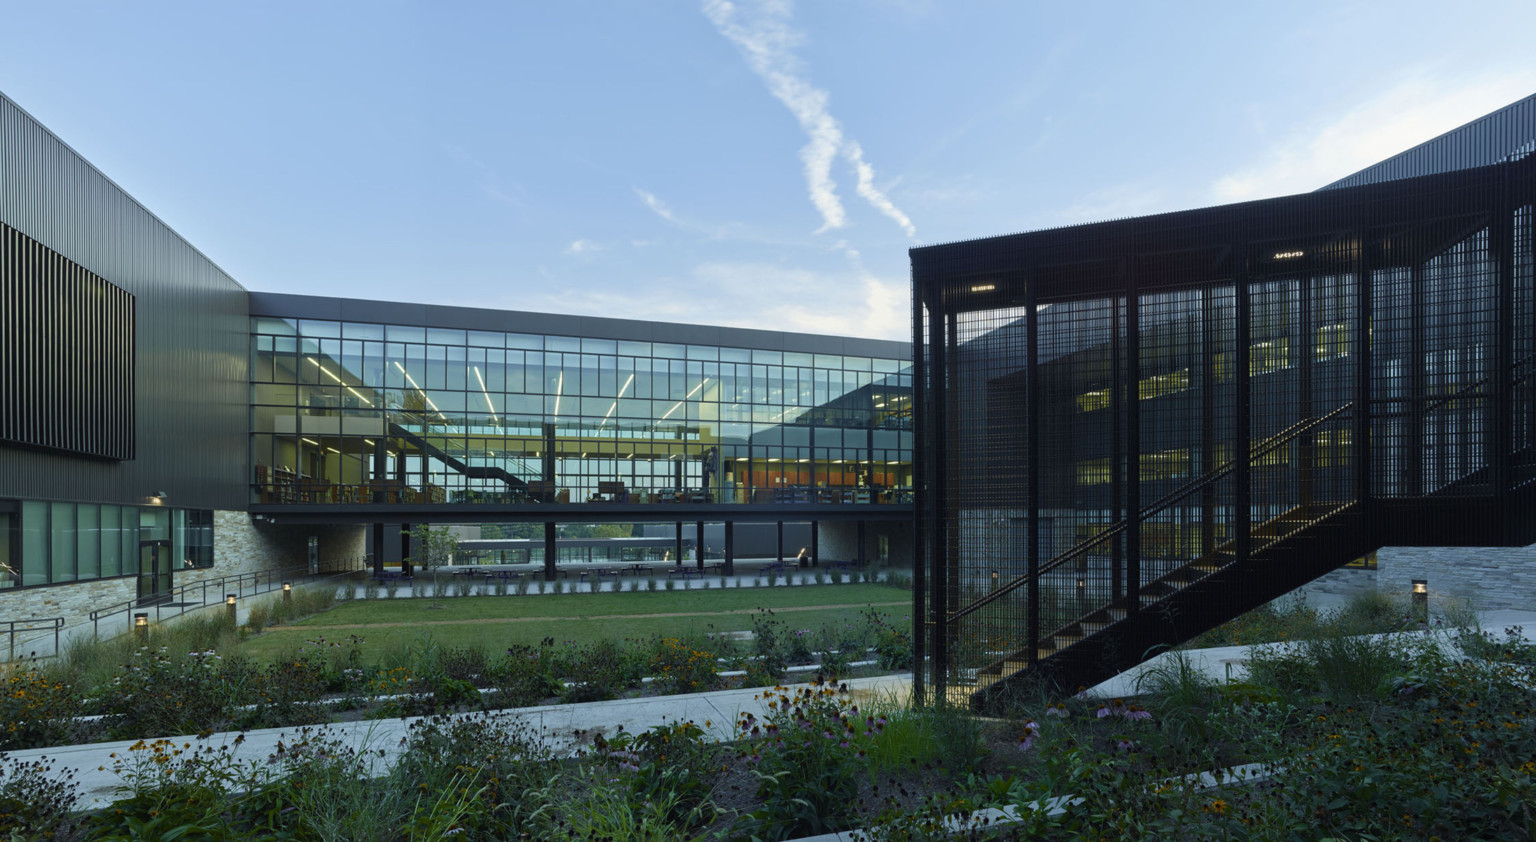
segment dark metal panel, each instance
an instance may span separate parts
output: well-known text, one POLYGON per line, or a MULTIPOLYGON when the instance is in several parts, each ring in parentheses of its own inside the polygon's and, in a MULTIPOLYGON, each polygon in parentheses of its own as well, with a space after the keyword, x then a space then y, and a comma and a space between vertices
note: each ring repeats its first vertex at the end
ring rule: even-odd
MULTIPOLYGON (((52 319, 82 334, 80 362, 91 356, 102 371, 116 365, 115 378, 133 382, 132 400, 122 408, 132 415, 136 435, 130 438, 106 424, 83 423, 67 432, 77 444, 98 436, 106 448, 132 451, 134 459, 116 463, 0 446, 0 497, 140 503, 152 492, 164 491, 177 506, 242 509, 247 498, 248 309, 243 288, 10 100, 0 95, 0 220, 133 297, 133 318, 93 339, 82 335, 100 325, 78 295, 53 295, 33 284, 22 284, 18 294, 22 308, 46 308, 52 319), (106 342, 131 343, 136 353, 100 359, 106 342)), ((18 392, 38 400, 61 383, 80 382, 85 372, 28 358, 13 343, 7 362, 18 392)), ((30 435, 42 429, 44 418, 34 409, 15 421, 14 429, 30 435)), ((11 259, 35 267, 48 259, 37 247, 11 259)))
POLYGON ((0 221, 0 290, 6 301, 6 316, 0 324, 0 347, 7 348, 5 384, 0 389, 0 416, 8 420, 0 430, 0 443, 117 461, 133 459, 133 371, 116 365, 117 359, 134 357, 134 347, 120 341, 134 317, 133 296, 0 221), (14 420, 26 417, 34 421, 23 429, 15 429, 14 420), (31 260, 19 260, 21 254, 31 254, 31 260))
POLYGON ((912 250, 914 297, 927 305, 927 336, 914 324, 917 355, 935 368, 916 378, 920 511, 924 527, 933 689, 1000 695, 1011 676, 1025 672, 1071 687, 1133 663, 1151 647, 1174 644, 1349 561, 1388 540, 1447 546, 1528 543, 1536 534, 1536 482, 1515 472, 1532 451, 1524 384, 1536 379, 1536 353, 1529 351, 1536 307, 1523 284, 1535 265, 1526 216, 1536 200, 1536 155, 1494 165, 1253 203, 912 250), (1014 543, 1006 530, 1021 498, 1028 501, 1029 539, 1014 543), (1023 386, 1031 398, 1014 412, 982 411, 1002 406, 1023 386), (1116 545, 1125 549, 1127 592, 1119 594, 1116 545), (1023 544, 1029 566, 1015 578, 1009 566, 1023 544), (1030 300, 1013 279, 1023 273, 1032 284, 1030 300))
POLYGON ((1536 94, 1450 131, 1420 145, 1325 186, 1322 191, 1489 165, 1532 153, 1536 128, 1536 94))

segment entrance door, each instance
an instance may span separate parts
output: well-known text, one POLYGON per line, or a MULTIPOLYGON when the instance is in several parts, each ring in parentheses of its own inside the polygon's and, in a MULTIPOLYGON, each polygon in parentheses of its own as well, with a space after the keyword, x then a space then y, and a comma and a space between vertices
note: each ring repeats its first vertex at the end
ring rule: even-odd
POLYGON ((140 604, 153 604, 165 601, 170 598, 172 583, 171 549, 169 540, 146 540, 140 542, 139 558, 138 597, 140 604))

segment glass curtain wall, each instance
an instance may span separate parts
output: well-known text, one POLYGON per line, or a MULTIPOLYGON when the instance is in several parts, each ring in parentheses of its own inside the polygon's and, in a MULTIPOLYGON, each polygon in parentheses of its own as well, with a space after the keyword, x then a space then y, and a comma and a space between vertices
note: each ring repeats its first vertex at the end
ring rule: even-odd
POLYGON ((910 370, 903 360, 720 347, 360 323, 261 318, 252 321, 253 500, 262 503, 681 503, 908 502, 911 488, 910 370))
POLYGON ((161 539, 171 542, 181 569, 207 568, 213 565, 213 511, 68 502, 0 501, 0 588, 36 586, 132 576, 139 572, 139 541, 161 539))

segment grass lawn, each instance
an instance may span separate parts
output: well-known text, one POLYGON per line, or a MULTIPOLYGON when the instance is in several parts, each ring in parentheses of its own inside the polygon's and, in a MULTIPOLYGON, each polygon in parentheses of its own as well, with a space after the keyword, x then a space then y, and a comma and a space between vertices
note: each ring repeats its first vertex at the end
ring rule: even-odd
POLYGON ((277 627, 241 643, 241 652, 263 662, 319 637, 339 642, 354 634, 366 639, 365 657, 401 647, 426 631, 441 646, 478 645, 493 653, 515 643, 536 644, 546 637, 583 643, 604 639, 638 638, 751 629, 753 613, 760 608, 773 609, 790 628, 819 630, 822 626, 849 620, 871 605, 893 624, 910 624, 910 591, 873 583, 787 587, 522 596, 461 597, 440 600, 435 610, 430 599, 359 600, 346 603, 291 626, 277 627))

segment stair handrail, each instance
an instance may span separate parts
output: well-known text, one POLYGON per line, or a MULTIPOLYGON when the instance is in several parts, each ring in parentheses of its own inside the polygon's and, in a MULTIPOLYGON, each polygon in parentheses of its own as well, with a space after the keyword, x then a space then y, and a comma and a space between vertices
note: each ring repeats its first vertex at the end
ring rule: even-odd
MULTIPOLYGON (((1139 522, 1147 520, 1193 492, 1222 479, 1235 468, 1236 460, 1230 460, 1162 497, 1139 512, 1134 518, 1139 522)), ((1354 407, 1354 401, 1348 401, 1324 415, 1300 421, 1266 439, 1249 451, 1249 462, 1266 455, 1311 429, 1354 407)), ((1125 531, 1132 518, 1127 517, 1046 562, 1033 575, 1042 575, 1084 555, 1090 550, 1125 531)), ((1033 577, 1025 572, 964 607, 946 615, 946 623, 958 620, 1023 586, 1033 577)), ((1442 407, 1491 382, 1494 375, 1488 375, 1427 403, 1422 411, 1426 413, 1442 407)), ((1511 366, 1512 374, 1536 361, 1536 352, 1526 356, 1511 366)), ((1531 372, 1510 379, 1513 385, 1531 377, 1531 372)))
MULTIPOLYGON (((1320 425, 1332 420, 1354 407, 1354 401, 1348 401, 1325 414, 1300 421, 1262 441, 1249 449, 1247 459, 1251 463, 1320 425)), ((1231 473, 1237 463, 1235 459, 1219 465, 1200 477, 1192 480, 1141 509, 1134 518, 1138 522, 1144 521, 1160 513, 1182 498, 1222 479, 1231 473)), ((1094 548, 1125 531, 1132 519, 1127 517, 1051 559, 1039 568, 1034 575, 1042 575, 1084 555, 1094 548)), ((1029 582, 1032 576, 1025 572, 954 612, 946 614, 946 623, 958 620, 1001 598, 1029 582)))

